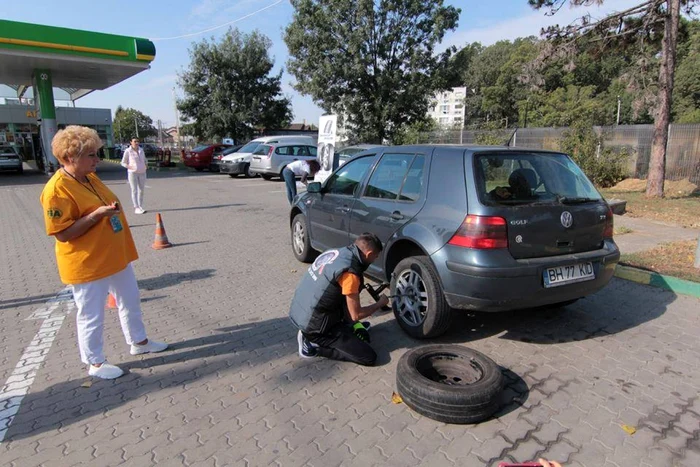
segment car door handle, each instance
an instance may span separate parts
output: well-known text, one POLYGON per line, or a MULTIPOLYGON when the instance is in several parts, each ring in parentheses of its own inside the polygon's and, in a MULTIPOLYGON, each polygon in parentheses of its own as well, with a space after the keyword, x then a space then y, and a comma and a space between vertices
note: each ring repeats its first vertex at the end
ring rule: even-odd
POLYGON ((390 216, 392 220, 400 220, 404 219, 404 216, 398 211, 394 211, 390 216))
POLYGON ((336 211, 344 213, 348 213, 350 209, 349 207, 345 206, 341 207, 337 207, 336 210, 336 211))

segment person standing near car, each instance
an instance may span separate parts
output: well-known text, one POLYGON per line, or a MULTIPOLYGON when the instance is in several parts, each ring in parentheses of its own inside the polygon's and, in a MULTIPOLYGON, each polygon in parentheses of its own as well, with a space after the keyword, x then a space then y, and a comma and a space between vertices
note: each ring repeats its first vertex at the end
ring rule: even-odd
POLYGON ((388 298, 384 295, 375 303, 365 307, 361 307, 359 294, 363 284, 363 272, 378 258, 382 250, 382 244, 378 237, 371 233, 362 233, 354 243, 344 248, 328 250, 317 257, 302 278, 297 288, 290 307, 289 317, 298 330, 297 337, 299 355, 303 358, 323 357, 336 360, 348 361, 367 366, 371 366, 375 363, 377 355, 369 344, 369 334, 366 326, 361 320, 367 318, 389 303, 388 298))
POLYGON ((307 178, 312 177, 320 170, 320 164, 315 160, 298 160, 286 165, 282 172, 282 178, 284 179, 286 187, 286 193, 289 202, 292 206, 294 197, 297 195, 296 178, 297 176, 301 177, 301 183, 307 186, 307 178))
POLYGON ((139 257, 124 213, 120 210, 118 197, 94 174, 99 158, 97 153, 103 144, 96 131, 86 127, 71 125, 57 132, 52 141, 51 150, 62 166, 45 185, 40 198, 44 214, 46 233, 56 239, 55 252, 59 275, 62 282, 71 287, 76 308, 77 334, 81 359, 89 368, 88 375, 106 379, 115 379, 124 373, 119 367, 107 363, 103 349, 103 326, 107 293, 115 297, 122 329, 131 355, 160 352, 167 348, 168 344, 148 339, 142 318, 139 291, 132 264, 139 257))
POLYGON ((144 150, 140 147, 138 138, 132 138, 129 147, 124 151, 121 163, 123 167, 127 168, 128 174, 128 180, 131 190, 131 198, 136 214, 143 214, 146 212, 143 208, 143 201, 146 179, 147 164, 144 150))

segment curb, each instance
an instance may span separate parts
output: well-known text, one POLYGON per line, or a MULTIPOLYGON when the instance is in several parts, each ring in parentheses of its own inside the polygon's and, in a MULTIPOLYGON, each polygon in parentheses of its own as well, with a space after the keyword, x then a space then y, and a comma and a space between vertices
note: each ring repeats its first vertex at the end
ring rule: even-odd
POLYGON ((663 275, 653 272, 628 266, 617 264, 615 271, 614 276, 623 279, 646 285, 662 288, 673 292, 700 298, 700 283, 663 275))

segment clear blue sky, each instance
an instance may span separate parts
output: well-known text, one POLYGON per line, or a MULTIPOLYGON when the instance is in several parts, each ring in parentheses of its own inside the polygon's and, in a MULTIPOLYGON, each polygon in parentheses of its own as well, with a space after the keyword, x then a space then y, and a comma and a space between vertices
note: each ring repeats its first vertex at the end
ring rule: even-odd
MULTIPOLYGON (((119 105, 138 109, 167 126, 174 125, 175 117, 172 90, 176 85, 176 74, 189 64, 188 50, 191 43, 206 38, 219 38, 229 27, 224 27, 207 33, 174 40, 155 40, 193 33, 239 19, 277 2, 278 0, 134 0, 109 1, 81 0, 32 0, 21 7, 15 2, 13 8, 4 8, 3 19, 149 38, 156 44, 157 56, 150 69, 105 91, 97 91, 76 102, 77 106, 115 109, 119 105)), ((529 8, 526 0, 499 0, 488 2, 481 0, 445 0, 449 4, 462 9, 457 30, 448 34, 443 44, 460 46, 475 41, 488 45, 500 40, 539 34, 540 28, 551 23, 567 24, 586 11, 597 17, 638 4, 642 0, 607 0, 602 7, 570 9, 567 4, 554 18, 546 18, 543 11, 537 12, 529 8)), ((245 33, 258 29, 274 42, 270 53, 275 58, 276 70, 284 67, 289 54, 282 38, 284 29, 291 21, 293 10, 288 0, 283 0, 272 7, 232 24, 245 33)), ((295 92, 290 84, 292 77, 286 72, 283 76, 283 92, 292 98, 294 121, 317 122, 322 112, 310 99, 295 92)))

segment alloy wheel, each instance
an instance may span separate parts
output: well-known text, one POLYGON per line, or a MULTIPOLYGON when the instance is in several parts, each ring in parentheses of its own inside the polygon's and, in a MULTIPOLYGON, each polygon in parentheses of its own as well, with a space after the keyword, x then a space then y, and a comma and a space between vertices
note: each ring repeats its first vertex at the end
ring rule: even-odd
POLYGON ((393 303, 398 312, 398 316, 408 324, 412 326, 418 326, 424 322, 429 305, 428 294, 424 281, 418 273, 412 269, 406 269, 399 274, 396 285, 396 296, 393 303))

